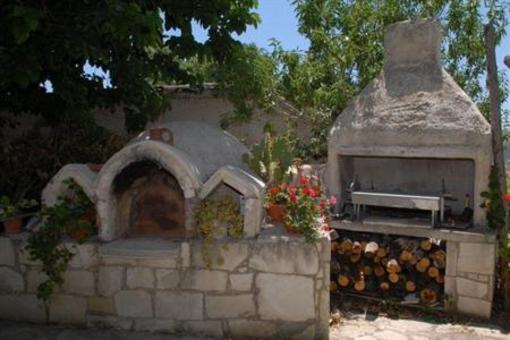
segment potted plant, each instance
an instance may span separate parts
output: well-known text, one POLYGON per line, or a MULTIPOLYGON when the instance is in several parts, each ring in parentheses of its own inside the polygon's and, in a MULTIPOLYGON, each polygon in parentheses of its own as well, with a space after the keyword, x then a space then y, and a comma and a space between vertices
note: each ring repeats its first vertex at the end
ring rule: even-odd
POLYGON ((271 186, 267 192, 266 197, 266 213, 270 218, 272 222, 277 223, 284 223, 286 214, 286 205, 288 202, 288 193, 287 191, 288 185, 284 183, 285 184, 271 186))
POLYGON ((0 199, 0 218, 3 222, 5 231, 8 234, 16 234, 21 232, 23 224, 23 217, 21 214, 24 209, 28 209, 37 205, 37 202, 34 200, 21 199, 20 201, 14 202, 6 196, 2 196, 0 199))
POLYGON ((279 186, 278 190, 273 190, 274 194, 270 193, 274 198, 279 197, 286 202, 284 206, 285 211, 284 216, 284 224, 289 233, 295 233, 304 234, 306 240, 312 242, 317 240, 324 234, 329 233, 330 229, 330 206, 336 204, 336 199, 332 197, 328 199, 317 180, 306 177, 300 177, 296 185, 283 185, 279 186))

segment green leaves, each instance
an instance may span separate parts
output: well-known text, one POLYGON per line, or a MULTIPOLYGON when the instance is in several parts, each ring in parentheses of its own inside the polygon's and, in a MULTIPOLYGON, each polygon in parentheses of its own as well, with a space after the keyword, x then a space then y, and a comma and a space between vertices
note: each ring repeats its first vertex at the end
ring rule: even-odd
POLYGON ((264 140, 254 145, 251 150, 251 154, 244 159, 248 166, 267 183, 276 184, 283 183, 289 175, 289 169, 294 158, 294 155, 287 139, 281 136, 274 136, 271 131, 266 131, 264 140))
POLYGON ((256 25, 258 18, 251 10, 258 3, 254 0, 243 1, 231 0, 199 0, 181 1, 169 0, 151 1, 119 0, 97 1, 49 1, 21 0, 17 1, 5 1, 0 4, 0 21, 4 30, 0 38, 0 111, 29 112, 42 115, 46 118, 78 117, 97 107, 114 107, 121 104, 130 109, 126 122, 129 127, 136 128, 143 126, 147 119, 156 117, 169 105, 160 89, 160 84, 188 83, 191 77, 189 72, 183 68, 179 60, 199 55, 214 60, 225 60, 236 43, 231 36, 233 32, 243 32, 248 25, 256 25), (103 88, 101 77, 86 75, 82 68, 87 62, 104 70, 111 84, 111 88, 103 88), (194 20, 211 33, 204 43, 197 42, 192 34, 184 34, 194 20), (180 30, 183 34, 174 34, 169 40, 164 40, 165 31, 171 29, 180 30), (53 92, 48 94, 40 85, 47 80, 52 84, 53 92))
POLYGON ((20 6, 15 6, 13 9, 10 17, 11 21, 11 31, 14 37, 16 44, 21 44, 26 41, 29 37, 31 32, 35 31, 38 27, 39 23, 40 12, 33 8, 26 7, 20 6))

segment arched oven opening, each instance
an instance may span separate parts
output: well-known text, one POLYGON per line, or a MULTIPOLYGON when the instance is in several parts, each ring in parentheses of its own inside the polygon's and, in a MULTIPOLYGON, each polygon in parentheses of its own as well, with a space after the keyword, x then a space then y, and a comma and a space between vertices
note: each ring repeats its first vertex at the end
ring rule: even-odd
POLYGON ((130 237, 151 236, 167 238, 185 238, 185 200, 183 191, 175 177, 156 163, 148 160, 142 160, 129 165, 116 176, 113 183, 113 189, 117 202, 117 210, 116 223, 127 227, 125 236, 130 237))

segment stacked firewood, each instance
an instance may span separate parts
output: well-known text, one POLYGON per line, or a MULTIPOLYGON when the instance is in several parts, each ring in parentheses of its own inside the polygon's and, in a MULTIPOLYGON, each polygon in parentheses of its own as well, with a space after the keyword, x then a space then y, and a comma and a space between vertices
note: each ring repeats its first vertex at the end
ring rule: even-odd
POLYGON ((441 301, 444 289, 444 280, 446 261, 445 247, 441 242, 428 239, 423 239, 396 237, 380 237, 372 235, 365 235, 357 236, 353 234, 348 236, 344 236, 331 244, 332 257, 331 262, 331 292, 342 291, 347 291, 381 297, 399 298, 403 300, 418 301, 427 305, 431 305, 441 301))

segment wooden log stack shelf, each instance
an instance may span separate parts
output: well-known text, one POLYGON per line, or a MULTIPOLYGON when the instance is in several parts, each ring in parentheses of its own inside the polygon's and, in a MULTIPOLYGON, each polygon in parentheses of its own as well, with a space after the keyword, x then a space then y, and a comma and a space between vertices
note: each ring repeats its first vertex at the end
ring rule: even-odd
POLYGON ((368 233, 342 232, 339 239, 332 242, 331 249, 331 280, 330 289, 331 293, 348 293, 384 299, 390 299, 410 304, 417 303, 429 306, 442 306, 444 294, 444 282, 446 262, 446 245, 444 241, 422 238, 384 235, 368 233))

